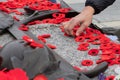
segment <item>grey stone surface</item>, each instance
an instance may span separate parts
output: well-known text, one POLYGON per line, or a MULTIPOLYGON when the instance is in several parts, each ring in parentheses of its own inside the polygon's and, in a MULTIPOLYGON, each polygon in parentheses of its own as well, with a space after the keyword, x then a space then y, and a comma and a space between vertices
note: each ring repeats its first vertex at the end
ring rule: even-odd
MULTIPOLYGON (((36 25, 30 26, 30 33, 31 31, 34 35, 38 36, 39 35, 48 33, 51 34, 51 38, 49 38, 47 39, 47 43, 45 44, 50 43, 57 46, 57 50, 56 48, 54 51, 61 56, 72 65, 75 66, 77 66, 84 70, 89 70, 93 69, 96 65, 95 61, 99 59, 101 52, 98 53, 100 54, 96 56, 92 56, 88 55, 88 51, 90 50, 86 51, 78 51, 77 48, 80 43, 75 42, 74 39, 75 38, 69 37, 64 36, 60 29, 59 30, 59 26, 55 25, 52 25, 47 24, 43 25, 36 25), (81 65, 81 61, 86 59, 89 59, 93 61, 94 63, 93 65, 88 67, 84 66, 81 65)), ((119 66, 120 65, 113 65, 115 66, 111 66, 106 70, 105 74, 108 76, 109 75, 117 75, 114 71, 115 68, 119 66)), ((99 49, 99 45, 93 45, 91 43, 89 49, 94 49, 92 48, 99 49)))
POLYGON ((85 4, 83 3, 77 3, 75 4, 69 4, 70 7, 79 12, 81 12, 81 11, 84 7, 85 4))
MULTIPOLYGON (((47 43, 50 43, 57 46, 57 49, 55 49, 56 53, 63 57, 63 58, 69 62, 71 62, 69 63, 73 65, 80 66, 82 68, 87 68, 89 69, 87 70, 91 69, 96 65, 95 62, 94 63, 94 65, 88 68, 88 67, 84 67, 79 63, 83 60, 86 59, 90 59, 94 61, 95 61, 97 59, 98 59, 99 56, 94 57, 89 55, 88 54, 87 52, 89 51, 78 51, 77 48, 79 43, 77 43, 75 42, 73 37, 68 37, 64 36, 62 32, 61 31, 58 26, 51 25, 53 26, 45 25, 41 25, 43 26, 37 25, 39 26, 32 26, 30 27, 30 31, 36 35, 37 36, 39 35, 48 33, 51 34, 51 38, 47 39, 47 43)), ((99 46, 91 45, 89 48, 89 49, 98 47, 99 46)))
MULTIPOLYGON (((68 4, 72 4, 79 3, 83 3, 87 0, 62 0, 64 1, 68 4)), ((58 0, 58 1, 59 1, 60 0, 58 0)))
MULTIPOLYGON (((28 27, 30 28, 29 31, 31 32, 37 37, 39 35, 48 33, 51 34, 51 38, 46 39, 47 41, 46 45, 48 43, 55 45, 56 47, 57 45, 57 49, 54 50, 56 53, 57 54, 64 58, 67 61, 72 65, 75 66, 77 66, 84 70, 89 70, 93 69, 96 65, 95 61, 98 59, 99 59, 100 56, 99 55, 97 56, 92 56, 88 55, 88 51, 79 51, 77 50, 78 44, 79 44, 81 43, 77 43, 75 42, 73 37, 68 37, 64 36, 60 29, 58 25, 43 24, 41 25, 37 24, 39 25, 33 25, 28 27), (93 60, 94 64, 93 65, 88 67, 86 66, 82 66, 81 63, 82 60, 84 60, 87 59, 93 60)), ((3 34, 5 35, 1 35, 0 38, 0 45, 2 45, 2 46, 9 42, 14 40, 11 35, 7 34, 3 34)), ((114 65, 114 66, 109 67, 105 73, 107 74, 105 75, 112 75, 110 74, 116 75, 113 70, 117 67, 118 67, 118 65, 114 65)), ((89 49, 95 48, 95 49, 99 47, 100 46, 94 45, 90 45, 89 49)), ((102 53, 98 53, 100 54, 102 53)))
POLYGON ((106 26, 109 27, 119 27, 120 29, 120 21, 113 21, 109 22, 102 22, 101 24, 106 26))
POLYGON ((0 46, 3 46, 11 41, 15 40, 14 39, 10 34, 6 33, 7 34, 0 35, 0 46))
MULTIPOLYGON (((47 38, 47 43, 49 43, 53 44, 57 46, 57 49, 53 50, 58 54, 61 56, 72 65, 78 66, 82 69, 88 69, 88 70, 92 69, 96 66, 95 61, 96 60, 99 58, 99 55, 94 57, 87 54, 88 51, 79 51, 78 52, 77 47, 79 43, 76 43, 73 38, 69 37, 67 37, 63 36, 63 34, 60 30, 58 26, 52 25, 51 26, 48 24, 44 24, 46 25, 36 25, 30 26, 30 30, 29 31, 33 33, 36 37, 41 34, 47 33, 51 34, 52 37, 48 39, 47 38), (80 62, 85 59, 90 59, 94 61, 94 65, 89 67, 82 66, 80 63, 80 62)), ((102 22, 115 21, 119 19, 117 18, 120 18, 118 14, 119 14, 119 10, 120 6, 119 5, 120 1, 118 0, 117 0, 115 4, 102 12, 101 14, 94 16, 95 20, 96 23, 100 25, 101 25, 102 22), (112 17, 111 15, 112 13, 112 17)), ((5 34, 0 36, 0 45, 2 45, 2 46, 9 42, 14 40, 9 34, 5 34)), ((78 3, 76 4, 68 4, 74 9, 78 11, 81 11, 84 6, 84 3, 78 3)), ((113 65, 115 66, 110 66, 105 73, 107 74, 105 75, 117 75, 114 73, 114 69, 120 65, 113 65)), ((21 20, 27 17, 24 16, 21 16, 15 15, 21 20)), ((98 48, 98 46, 92 45, 91 44, 89 48, 98 48)), ((16 14, 11 14, 12 16, 16 14)))

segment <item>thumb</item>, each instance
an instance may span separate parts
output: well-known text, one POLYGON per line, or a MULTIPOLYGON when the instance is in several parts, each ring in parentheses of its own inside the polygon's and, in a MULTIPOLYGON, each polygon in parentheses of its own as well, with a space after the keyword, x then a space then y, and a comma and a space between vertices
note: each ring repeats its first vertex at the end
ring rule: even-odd
POLYGON ((60 23, 60 25, 64 26, 69 22, 67 21, 65 22, 60 23))

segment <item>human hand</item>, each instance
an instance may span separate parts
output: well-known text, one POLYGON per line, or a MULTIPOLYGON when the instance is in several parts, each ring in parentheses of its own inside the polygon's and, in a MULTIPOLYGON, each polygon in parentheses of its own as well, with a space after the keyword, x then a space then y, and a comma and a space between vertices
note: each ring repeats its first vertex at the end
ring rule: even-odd
POLYGON ((84 31, 84 29, 90 25, 92 21, 92 18, 94 13, 94 9, 92 7, 88 6, 86 6, 82 11, 81 13, 74 17, 70 20, 66 22, 63 23, 64 31, 69 35, 73 35, 73 30, 72 30, 76 25, 80 25, 80 26, 77 31, 76 34, 76 36, 79 36, 81 32, 82 34, 82 31, 84 31))

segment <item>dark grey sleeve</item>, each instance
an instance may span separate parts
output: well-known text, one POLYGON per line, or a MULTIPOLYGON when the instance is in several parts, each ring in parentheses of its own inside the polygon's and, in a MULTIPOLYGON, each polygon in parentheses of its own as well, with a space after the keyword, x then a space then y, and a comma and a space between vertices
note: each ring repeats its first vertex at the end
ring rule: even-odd
POLYGON ((99 13, 110 5, 114 3, 115 0, 86 0, 85 6, 90 6, 94 8, 95 10, 95 14, 98 14, 99 13))

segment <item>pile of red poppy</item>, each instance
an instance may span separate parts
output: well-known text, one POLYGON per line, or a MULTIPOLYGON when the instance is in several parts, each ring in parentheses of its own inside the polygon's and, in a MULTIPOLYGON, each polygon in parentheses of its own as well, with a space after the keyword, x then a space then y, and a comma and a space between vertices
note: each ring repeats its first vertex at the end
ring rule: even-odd
MULTIPOLYGON (((107 61, 109 64, 110 65, 119 64, 120 62, 120 44, 112 41, 107 37, 105 36, 107 35, 102 33, 98 30, 90 28, 86 28, 86 29, 80 36, 76 36, 75 39, 75 41, 81 43, 79 44, 77 49, 81 51, 85 51, 89 50, 88 53, 89 55, 94 56, 98 56, 96 55, 100 52, 98 51, 101 51, 100 55, 100 59, 96 61, 97 64, 103 62, 103 61, 107 61), (99 45, 99 49, 90 49, 89 44, 95 45, 99 45)), ((77 29, 73 29, 74 34, 75 33, 77 29)), ((74 27, 77 28, 79 28, 79 26, 74 27)), ((62 31, 64 31, 63 29, 62 31)))
POLYGON ((47 0, 7 0, 6 2, 4 1, 5 2, 0 2, 0 10, 1 10, 7 13, 17 13, 15 14, 20 15, 24 14, 20 12, 16 9, 23 8, 26 6, 30 7, 32 10, 40 10, 38 11, 43 10, 56 10, 56 9, 60 11, 61 12, 66 12, 67 10, 68 9, 64 10, 66 9, 61 9, 61 7, 59 3, 52 3, 51 1, 47 0))
MULTIPOLYGON (((86 28, 84 32, 80 34, 82 35, 78 36, 75 36, 75 39, 74 40, 78 43, 79 43, 77 50, 84 51, 88 51, 88 55, 95 56, 97 56, 99 53, 99 57, 100 57, 96 62, 97 64, 102 62, 105 61, 106 61, 110 64, 108 65, 120 64, 120 44, 116 42, 111 41, 108 37, 105 36, 107 35, 102 33, 98 30, 90 28, 86 28), (90 45, 89 47, 90 44, 94 45, 98 45, 100 47, 95 49, 90 49, 90 45)), ((81 61, 81 64, 84 66, 89 66, 93 65, 93 61, 91 60, 85 60, 81 61)), ((113 75, 106 77, 105 80, 114 80, 115 76, 113 75)), ((80 26, 75 26, 73 30, 74 35, 75 34, 77 30, 80 26)), ((80 70, 78 66, 77 68, 75 65, 75 69, 79 71, 80 70)), ((62 26, 61 31, 64 32, 64 29, 62 26)), ((69 36, 65 33, 64 33, 66 37, 67 36, 69 36)))
MULTIPOLYGON (((108 38, 107 39, 106 35, 95 29, 90 28, 86 28, 86 30, 79 36, 75 36, 75 41, 81 43, 78 46, 77 50, 84 51, 89 50, 88 53, 89 55, 93 56, 97 56, 98 54, 98 52, 100 55, 100 59, 96 61, 97 64, 103 62, 103 61, 107 61, 109 64, 110 65, 119 64, 120 62, 120 44, 116 43, 112 41, 108 38), (99 49, 90 49, 90 44, 97 45, 99 45, 99 49), (101 53, 99 53, 100 52, 101 50, 101 53)), ((20 8, 24 8, 26 5, 30 7, 31 9, 36 10, 52 10, 56 9, 60 11, 62 13, 55 13, 51 16, 54 18, 45 19, 41 21, 39 20, 38 20, 31 22, 26 25, 21 25, 19 28, 20 30, 27 31, 29 30, 29 27, 27 26, 31 25, 45 23, 51 23, 58 24, 62 22, 70 20, 70 18, 66 18, 65 13, 66 13, 71 9, 66 8, 64 9, 62 8, 61 10, 60 4, 53 3, 48 0, 14 0, 9 0, 5 2, 0 2, 0 10, 1 10, 7 13, 16 13, 18 15, 22 15, 23 13, 18 11, 17 9, 20 8)), ((1 80, 14 80, 14 79, 19 80, 28 80, 27 76, 26 76, 24 71, 17 69, 13 70, 11 70, 6 72, 4 71, 0 71, 1 80), (19 79, 16 77, 20 76, 19 79), (14 73, 14 77, 13 75, 14 73), (16 74, 17 73, 19 74, 16 74), (6 78, 7 76, 7 79, 6 78)), ((28 36, 23 36, 23 40, 24 40, 30 44, 30 46, 35 48, 36 47, 42 48, 45 46, 42 44, 38 43, 33 40, 28 36)), ((44 43, 46 43, 46 42, 45 38, 49 38, 50 36, 50 34, 45 34, 43 35, 39 35, 38 38, 40 40, 44 43)), ((91 66, 93 64, 92 60, 84 60, 80 63, 84 66, 91 66)), ((52 49, 54 49, 57 47, 51 44, 48 44, 46 45, 52 49)), ((73 30, 74 35, 75 34, 77 29, 81 26, 75 26, 73 30)), ((15 16, 12 17, 18 21, 20 20, 15 16)), ((61 28, 62 32, 64 32, 64 28, 62 26, 61 28)), ((80 70, 78 67, 75 67, 75 69, 80 70)), ((45 80, 47 79, 43 79, 41 80, 45 80)), ((66 32, 65 35, 67 35, 66 32)))
POLYGON ((40 48, 44 48, 44 45, 45 43, 49 48, 54 49, 56 49, 56 46, 49 43, 50 44, 46 43, 46 38, 48 38, 52 35, 48 34, 43 34, 38 36, 38 40, 42 41, 44 44, 41 43, 39 43, 34 40, 28 36, 23 36, 22 39, 28 43, 30 47, 31 45, 32 48, 36 48, 36 47, 40 48))
POLYGON ((0 10, 2 10, 8 13, 17 12, 17 10, 13 10, 19 8, 24 8, 26 5, 30 7, 31 9, 36 10, 47 10, 60 9, 60 4, 53 3, 48 0, 8 0, 5 2, 0 2, 0 10))
POLYGON ((0 71, 0 80, 29 80, 29 79, 26 74, 26 72, 25 72, 21 69, 18 68, 8 71, 5 70, 7 69, 0 71))

